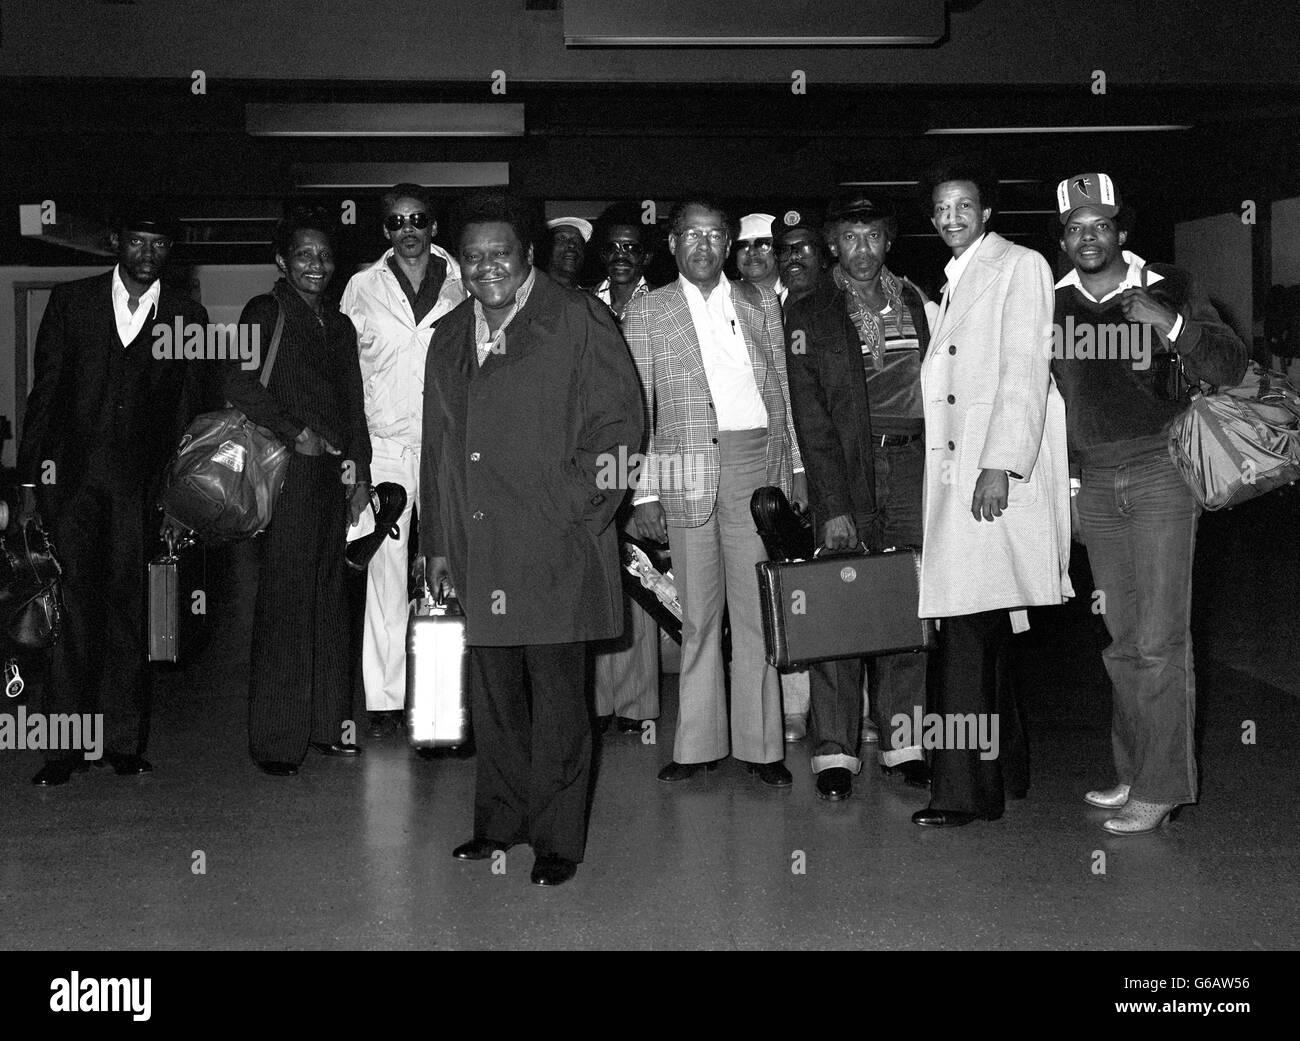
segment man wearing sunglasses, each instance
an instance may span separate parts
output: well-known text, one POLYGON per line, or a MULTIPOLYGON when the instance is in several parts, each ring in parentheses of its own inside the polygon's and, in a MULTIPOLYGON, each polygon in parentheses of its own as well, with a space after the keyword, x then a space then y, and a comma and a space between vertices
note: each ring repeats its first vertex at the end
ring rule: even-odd
POLYGON ((787 295, 787 290, 780 280, 773 244, 773 226, 775 219, 773 215, 764 213, 750 213, 741 218, 735 256, 737 268, 742 279, 750 284, 767 289, 776 294, 780 302, 784 305, 787 295))
MULTIPOLYGON (((595 705, 598 723, 602 730, 613 720, 617 732, 641 734, 644 721, 659 717, 659 685, 658 626, 642 607, 624 593, 624 632, 618 639, 593 644, 595 705)), ((639 206, 616 204, 606 209, 597 222, 592 236, 608 276, 590 291, 609 308, 619 321, 632 300, 650 292, 643 272, 651 254, 639 206)), ((621 506, 616 522, 622 531, 631 515, 630 500, 621 506)))
MULTIPOLYGON (((826 269, 826 260, 821 231, 798 211, 792 209, 784 212, 779 225, 773 221, 773 250, 780 278, 787 291, 781 310, 787 321, 790 307, 815 289, 826 269)), ((800 741, 807 736, 810 707, 810 671, 806 668, 780 674, 786 742, 800 741)))
POLYGON ((779 230, 774 226, 774 254, 780 281, 787 291, 783 302, 783 313, 788 316, 792 304, 815 291, 828 266, 821 230, 797 210, 789 210, 782 216, 782 224, 779 230))
MULTIPOLYGON (((369 564, 362 655, 363 681, 372 737, 399 726, 405 697, 408 548, 413 507, 418 498, 424 374, 427 350, 436 322, 465 298, 459 266, 452 256, 432 242, 438 228, 430 198, 423 187, 403 182, 383 195, 383 230, 391 246, 379 260, 350 278, 340 308, 356 325, 364 385, 366 413, 373 453, 371 467, 373 483, 394 482, 407 489, 407 506, 398 522, 399 539, 385 539, 369 564)), ((373 527, 373 515, 367 510, 348 537, 360 537, 373 527)))
POLYGON ((640 209, 631 206, 625 207, 615 205, 607 209, 597 221, 595 233, 600 257, 605 267, 607 277, 590 291, 604 302, 619 321, 633 297, 649 292, 650 288, 643 274, 651 257, 646 230, 640 219, 640 209))

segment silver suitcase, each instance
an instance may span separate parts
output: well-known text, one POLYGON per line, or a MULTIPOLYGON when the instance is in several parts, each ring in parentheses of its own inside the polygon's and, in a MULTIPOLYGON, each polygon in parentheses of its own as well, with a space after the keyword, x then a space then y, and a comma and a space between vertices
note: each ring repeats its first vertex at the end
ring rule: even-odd
POLYGON ((150 561, 148 565, 148 661, 177 663, 179 656, 179 561, 173 541, 169 535, 166 553, 150 561))
POLYGON ((461 745, 467 740, 467 656, 465 642, 465 618, 455 597, 437 602, 426 586, 418 599, 411 601, 408 626, 405 716, 409 742, 413 748, 424 749, 461 745))

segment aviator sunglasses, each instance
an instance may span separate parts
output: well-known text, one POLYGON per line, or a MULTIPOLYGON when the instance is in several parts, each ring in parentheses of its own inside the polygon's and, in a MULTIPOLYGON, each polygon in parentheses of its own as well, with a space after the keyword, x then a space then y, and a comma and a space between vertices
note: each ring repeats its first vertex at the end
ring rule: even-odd
POLYGON ((398 232, 408 221, 414 229, 423 230, 431 225, 431 219, 429 214, 425 212, 416 212, 408 215, 393 213, 384 218, 384 227, 391 232, 398 232))

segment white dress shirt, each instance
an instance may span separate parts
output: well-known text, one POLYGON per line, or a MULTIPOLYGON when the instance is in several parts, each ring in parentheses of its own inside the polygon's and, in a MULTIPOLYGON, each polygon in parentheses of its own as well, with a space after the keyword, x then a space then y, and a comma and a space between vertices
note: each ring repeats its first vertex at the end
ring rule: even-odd
POLYGON ((732 297, 733 287, 723 275, 707 299, 694 284, 679 276, 679 284, 686 298, 701 351, 703 365, 713 401, 719 430, 741 430, 766 429, 768 425, 767 411, 755 380, 749 349, 736 318, 732 297))
POLYGON ((961 277, 986 237, 983 233, 966 248, 960 256, 955 256, 949 260, 945 266, 946 281, 935 322, 935 327, 946 312, 948 303, 952 296, 961 277))
POLYGON ((351 319, 356 329, 368 427, 371 436, 395 439, 416 448, 420 445, 423 417, 423 389, 426 357, 435 322, 466 298, 458 264, 447 252, 433 244, 430 251, 446 264, 446 275, 433 309, 417 324, 409 299, 387 261, 394 253, 390 248, 379 260, 350 278, 340 304, 340 310, 351 319))
MULTIPOLYGON (((1096 303, 1103 303, 1131 287, 1143 287, 1143 270, 1147 263, 1141 258, 1126 250, 1122 250, 1121 257, 1127 266, 1124 278, 1114 289, 1098 300, 1084 287, 1075 267, 1055 284, 1057 289, 1073 285, 1086 298, 1096 303)), ((1183 327, 1183 315, 1177 314, 1168 338, 1172 342, 1176 340, 1183 327)), ((1153 271, 1147 271, 1145 277, 1147 287, 1163 280, 1163 276, 1153 271)))
POLYGON ((121 277, 121 268, 119 264, 114 270, 112 281, 112 297, 117 333, 123 345, 129 346, 139 333, 151 315, 156 314, 161 290, 161 281, 156 279, 140 297, 135 312, 129 310, 129 294, 121 277))

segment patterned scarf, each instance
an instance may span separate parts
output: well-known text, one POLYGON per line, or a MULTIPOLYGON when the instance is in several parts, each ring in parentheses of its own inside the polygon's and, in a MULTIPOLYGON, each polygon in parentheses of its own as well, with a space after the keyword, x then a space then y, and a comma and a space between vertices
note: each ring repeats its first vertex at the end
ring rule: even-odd
MULTIPOLYGON (((875 368, 883 367, 883 352, 884 330, 882 316, 872 308, 853 282, 848 278, 837 264, 833 270, 833 280, 836 286, 845 293, 848 312, 863 341, 871 353, 875 368)), ((902 318, 902 287, 896 276, 882 265, 880 273, 880 286, 885 295, 899 336, 903 335, 902 318)))

